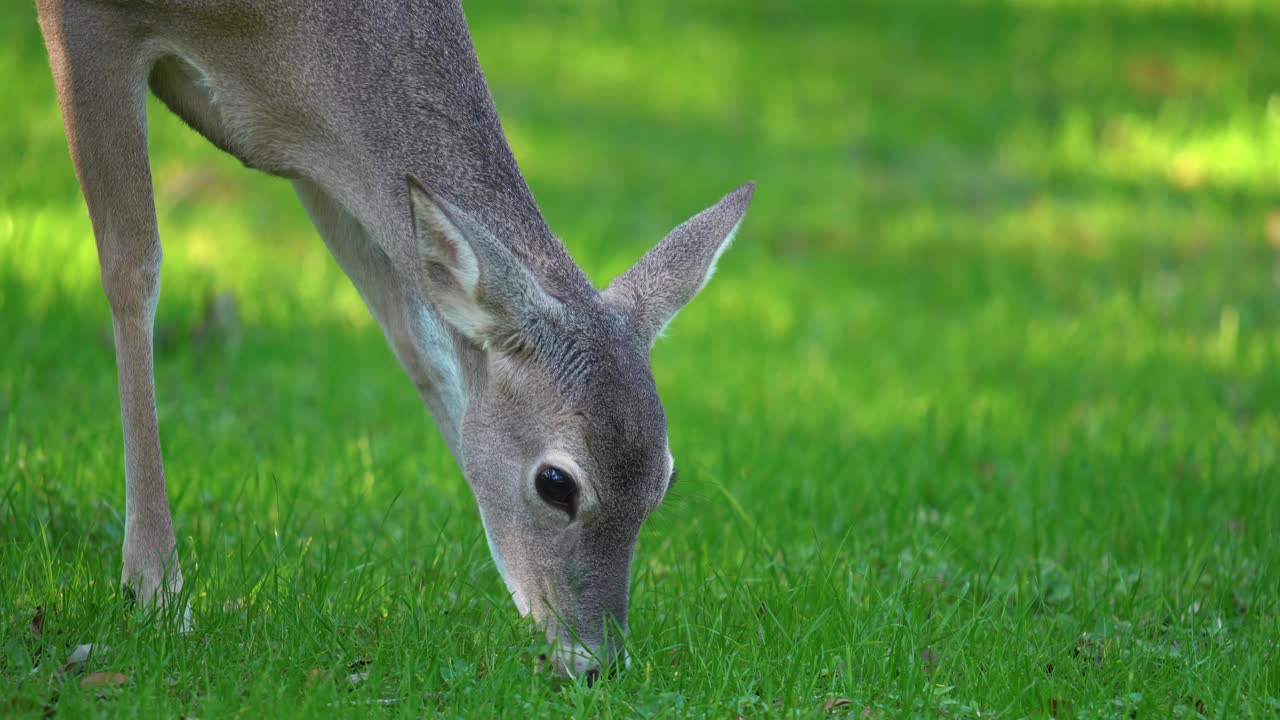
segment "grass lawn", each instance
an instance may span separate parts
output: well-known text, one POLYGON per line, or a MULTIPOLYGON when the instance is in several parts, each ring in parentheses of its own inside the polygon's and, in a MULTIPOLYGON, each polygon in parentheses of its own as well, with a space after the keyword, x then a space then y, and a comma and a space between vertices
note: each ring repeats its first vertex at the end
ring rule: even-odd
POLYGON ((1280 52, 1280 6, 1268 0, 872 0, 820 2, 468 0, 473 34, 512 144, 545 214, 591 277, 603 285, 676 224, 746 179, 759 181, 755 204, 716 277, 653 352, 682 480, 642 534, 633 576, 629 673, 591 689, 531 671, 543 640, 518 617, 489 558, 475 504, 416 393, 285 183, 244 169, 152 104, 153 163, 166 260, 158 325, 157 388, 167 472, 196 630, 183 636, 120 601, 119 571, 124 495, 122 445, 109 316, 31 2, 0 5, 0 717, 288 717, 1127 717, 1280 716, 1280 52), (109 644, 80 675, 53 671, 77 643, 109 644))

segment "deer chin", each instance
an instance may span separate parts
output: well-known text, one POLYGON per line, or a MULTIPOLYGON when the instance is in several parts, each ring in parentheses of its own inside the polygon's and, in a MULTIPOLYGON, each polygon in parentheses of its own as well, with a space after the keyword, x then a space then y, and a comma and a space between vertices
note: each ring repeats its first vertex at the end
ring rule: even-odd
POLYGON ((527 596, 515 581, 507 570, 499 546, 495 541, 483 513, 481 513, 481 519, 492 558, 499 573, 518 612, 521 617, 529 617, 531 610, 531 606, 527 596))

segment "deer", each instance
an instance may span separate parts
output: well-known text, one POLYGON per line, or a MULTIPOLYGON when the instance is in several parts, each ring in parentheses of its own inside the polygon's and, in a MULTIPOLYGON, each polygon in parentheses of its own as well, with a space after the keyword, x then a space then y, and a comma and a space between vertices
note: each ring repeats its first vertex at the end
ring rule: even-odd
POLYGON ((121 583, 127 594, 148 608, 173 607, 184 588, 161 451, 154 378, 153 334, 162 262, 147 141, 147 90, 190 127, 247 166, 289 180, 328 249, 356 288, 421 398, 476 500, 492 559, 517 610, 545 633, 555 671, 589 681, 625 666, 630 570, 642 524, 664 498, 675 476, 665 412, 651 371, 650 350, 669 322, 704 287, 742 222, 756 186, 747 182, 677 227, 601 291, 594 286, 548 226, 507 142, 459 0, 36 0, 72 163, 89 213, 112 323, 122 421, 126 496, 121 583))

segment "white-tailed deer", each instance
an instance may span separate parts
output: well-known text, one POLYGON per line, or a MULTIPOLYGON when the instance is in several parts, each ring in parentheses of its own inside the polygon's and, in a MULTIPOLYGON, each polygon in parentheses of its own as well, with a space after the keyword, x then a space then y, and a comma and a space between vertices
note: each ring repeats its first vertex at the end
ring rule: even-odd
POLYGON ((492 555, 518 609, 545 627, 560 671, 589 676, 620 660, 627 621, 630 564, 641 524, 664 496, 674 472, 665 420, 649 365, 650 346, 669 320, 702 288, 745 213, 754 188, 747 183, 683 224, 602 292, 594 288, 546 224, 508 147, 457 0, 37 0, 72 157, 92 222, 113 323, 124 431, 126 498, 123 581, 143 603, 162 604, 181 588, 155 409, 152 339, 161 261, 147 148, 145 97, 148 88, 195 130, 249 166, 290 179, 327 245, 358 289, 424 400, 478 501, 492 555))

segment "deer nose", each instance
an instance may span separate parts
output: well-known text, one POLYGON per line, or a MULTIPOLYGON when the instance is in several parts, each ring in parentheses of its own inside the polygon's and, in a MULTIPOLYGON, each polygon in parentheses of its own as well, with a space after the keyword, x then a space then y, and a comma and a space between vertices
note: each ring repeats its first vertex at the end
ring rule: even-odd
POLYGON ((630 665, 630 658, 620 646, 609 643, 600 648, 590 649, 576 642, 571 642, 567 646, 563 645, 556 650, 553 655, 554 665, 559 672, 571 678, 583 677, 589 686, 593 686, 606 673, 611 677, 630 665))

